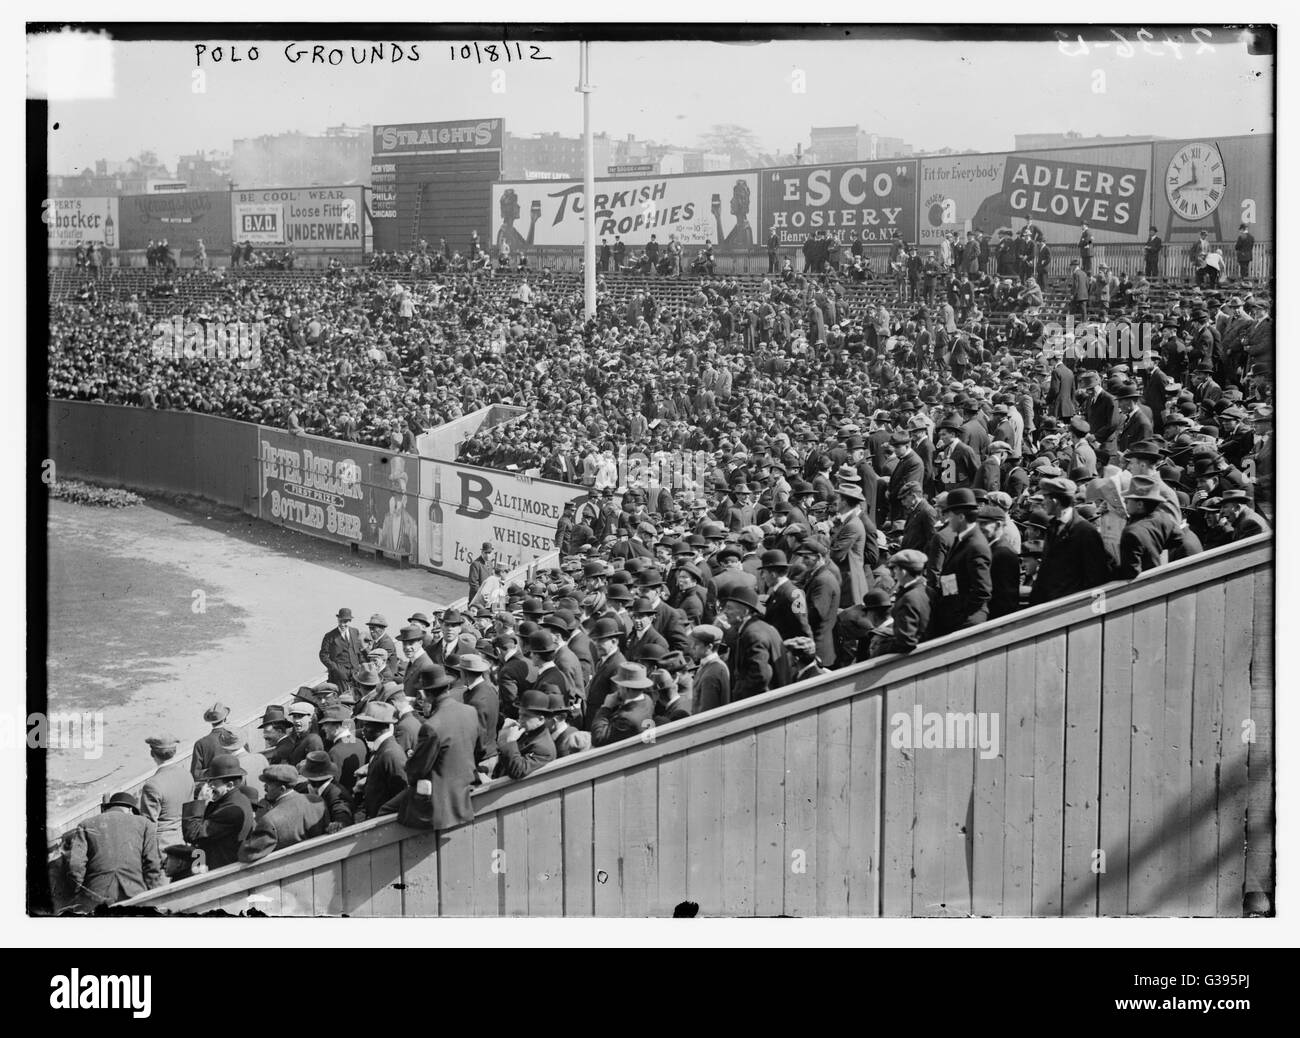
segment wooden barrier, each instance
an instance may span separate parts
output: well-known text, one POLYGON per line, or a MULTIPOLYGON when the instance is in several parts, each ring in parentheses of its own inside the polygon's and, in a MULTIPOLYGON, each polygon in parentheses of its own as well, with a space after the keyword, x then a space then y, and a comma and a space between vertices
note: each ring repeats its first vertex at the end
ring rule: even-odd
POLYGON ((1264 803, 1271 828, 1271 680, 1251 682, 1270 665, 1272 539, 1258 537, 944 638, 905 656, 885 657, 662 727, 650 741, 607 747, 558 761, 520 782, 498 781, 474 793, 475 821, 440 833, 411 830, 385 817, 276 853, 254 865, 234 865, 139 896, 128 904, 188 912, 257 908, 270 914, 376 916, 666 916, 689 900, 706 916, 1066 916, 1133 915, 1240 916, 1246 893, 1271 894, 1271 831, 1255 830, 1264 803), (981 714, 998 720, 999 752, 900 744, 901 722, 919 707, 922 713, 981 714))

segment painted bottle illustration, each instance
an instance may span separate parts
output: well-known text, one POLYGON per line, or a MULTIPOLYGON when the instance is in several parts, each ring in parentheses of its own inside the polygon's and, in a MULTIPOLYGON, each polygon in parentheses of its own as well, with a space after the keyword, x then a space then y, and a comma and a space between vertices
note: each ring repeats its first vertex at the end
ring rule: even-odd
POLYGON ((112 205, 111 200, 106 201, 107 215, 104 225, 104 246, 107 248, 115 248, 115 224, 111 213, 112 205))
POLYGON ((444 519, 441 501, 441 466, 435 466, 433 496, 428 512, 429 528, 429 565, 435 568, 441 568, 444 564, 443 544, 444 540, 444 519))

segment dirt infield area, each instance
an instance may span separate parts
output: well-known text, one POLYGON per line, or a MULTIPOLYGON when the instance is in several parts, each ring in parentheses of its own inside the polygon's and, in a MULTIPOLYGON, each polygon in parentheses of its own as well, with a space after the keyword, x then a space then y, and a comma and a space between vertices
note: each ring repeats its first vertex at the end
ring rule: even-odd
POLYGON ((413 611, 428 611, 465 594, 463 582, 351 554, 350 549, 299 535, 240 513, 199 502, 149 500, 146 504, 119 510, 50 501, 47 646, 49 712, 102 713, 102 747, 50 748, 47 799, 50 811, 103 792, 149 769, 146 736, 166 733, 187 741, 209 730, 201 715, 216 700, 230 707, 232 720, 241 720, 304 682, 324 679, 317 652, 338 608, 350 607, 361 626, 374 611, 383 614, 393 635, 413 611))

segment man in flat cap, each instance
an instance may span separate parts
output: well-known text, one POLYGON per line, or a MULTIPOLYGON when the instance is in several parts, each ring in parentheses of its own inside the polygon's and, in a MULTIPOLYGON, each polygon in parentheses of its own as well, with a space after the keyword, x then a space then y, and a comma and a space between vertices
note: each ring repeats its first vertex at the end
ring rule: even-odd
POLYGON ((234 754, 222 753, 214 756, 209 766, 199 777, 202 783, 197 798, 186 805, 182 825, 185 842, 203 850, 207 866, 212 870, 237 862, 239 847, 252 829, 254 822, 254 807, 241 790, 246 776, 239 759, 234 754))
POLYGON ((154 823, 157 828, 160 861, 162 848, 182 842, 182 818, 184 805, 191 800, 195 784, 189 769, 177 758, 178 740, 170 736, 157 736, 146 739, 156 770, 141 788, 139 813, 142 817, 154 823))
POLYGON ((239 862, 253 862, 275 851, 324 834, 328 821, 327 810, 323 800, 313 794, 297 792, 294 787, 301 778, 297 768, 288 764, 272 764, 260 777, 264 786, 267 808, 256 820, 252 829, 238 849, 237 855, 239 862))
POLYGON ((286 762, 296 767, 311 752, 324 749, 323 739, 314 729, 317 710, 312 703, 302 700, 296 700, 288 706, 286 711, 293 726, 294 745, 286 762))
POLYGON ((164 880, 155 824, 139 815, 136 799, 127 792, 118 792, 105 800, 98 815, 81 822, 66 838, 64 853, 76 907, 85 911, 92 911, 101 905, 111 905, 163 885, 164 880))
POLYGON ((873 639, 870 652, 873 657, 893 653, 909 653, 926 638, 931 622, 931 597, 923 576, 928 557, 916 549, 903 549, 889 558, 888 566, 895 581, 894 597, 890 612, 890 623, 888 631, 873 639))
POLYGON ((991 557, 990 569, 991 591, 989 619, 993 620, 1018 610, 1020 606, 1021 574, 1019 553, 1007 543, 1006 534, 1009 521, 1008 513, 1002 506, 990 500, 980 505, 976 513, 976 520, 990 547, 991 557))
POLYGON ((381 684, 391 680, 397 680, 402 659, 399 654, 394 640, 387 632, 387 621, 383 615, 375 613, 367 621, 368 634, 365 639, 366 645, 366 661, 375 671, 381 684), (376 650, 386 653, 382 657, 377 655, 376 650))
POLYGON ((218 702, 214 704, 204 712, 203 719, 212 726, 211 731, 195 741, 191 751, 190 768, 192 778, 198 780, 201 774, 209 765, 213 757, 221 752, 219 734, 224 728, 230 712, 230 708, 218 702))
POLYGON ((323 636, 319 654, 320 661, 328 673, 328 680, 342 690, 351 689, 353 676, 365 664, 365 645, 361 634, 352 624, 353 615, 349 608, 338 609, 336 616, 336 625, 323 636))
POLYGON ((724 646, 724 631, 714 624, 698 625, 691 630, 690 655, 697 665, 693 680, 692 712, 696 715, 713 708, 725 705, 731 701, 730 689, 731 685, 730 674, 727 665, 719 655, 724 646))

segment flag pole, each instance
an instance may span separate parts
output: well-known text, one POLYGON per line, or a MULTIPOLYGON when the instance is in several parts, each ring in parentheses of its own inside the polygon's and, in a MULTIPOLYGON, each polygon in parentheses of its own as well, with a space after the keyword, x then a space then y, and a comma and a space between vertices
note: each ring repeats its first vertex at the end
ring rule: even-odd
POLYGON ((589 80, 589 42, 583 40, 580 44, 580 82, 577 89, 583 96, 584 170, 584 314, 587 319, 594 317, 596 310, 596 287, 595 236, 593 206, 595 177, 593 140, 590 113, 590 97, 592 89, 589 80))

